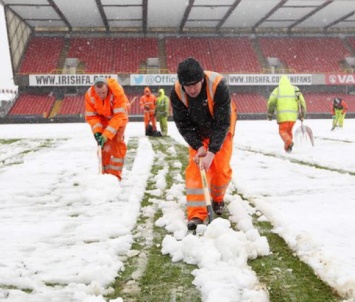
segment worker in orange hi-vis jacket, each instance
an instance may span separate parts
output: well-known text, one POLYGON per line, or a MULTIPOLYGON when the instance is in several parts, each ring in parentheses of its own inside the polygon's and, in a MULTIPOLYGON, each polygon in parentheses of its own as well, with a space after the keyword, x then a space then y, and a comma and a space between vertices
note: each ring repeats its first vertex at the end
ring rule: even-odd
POLYGON ((156 129, 156 120, 155 116, 156 102, 156 97, 152 94, 150 89, 149 87, 145 87, 144 91, 144 95, 140 98, 140 106, 144 113, 144 118, 145 130, 146 136, 148 132, 148 127, 151 122, 151 124, 155 133, 156 129))
POLYGON ((98 77, 93 84, 88 90, 85 95, 85 119, 90 125, 95 138, 97 142, 102 148, 102 157, 103 173, 115 175, 120 180, 123 178, 121 176, 127 148, 124 138, 124 134, 125 128, 128 122, 127 105, 127 98, 121 85, 114 79, 106 79, 102 77, 98 77))
POLYGON ((332 126, 331 130, 333 131, 336 127, 339 127, 341 130, 343 127, 344 121, 348 107, 346 102, 340 98, 334 98, 332 106, 332 126))

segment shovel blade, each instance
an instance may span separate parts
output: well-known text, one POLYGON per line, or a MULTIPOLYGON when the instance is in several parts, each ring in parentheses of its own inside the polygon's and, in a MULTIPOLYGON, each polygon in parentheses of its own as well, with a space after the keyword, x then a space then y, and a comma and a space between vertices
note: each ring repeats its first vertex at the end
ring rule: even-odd
POLYGON ((312 146, 314 146, 314 140, 313 133, 312 129, 308 126, 306 126, 304 125, 305 130, 311 142, 312 146))
POLYGON ((313 147, 314 145, 314 140, 313 133, 312 129, 308 126, 302 124, 302 125, 295 130, 295 136, 301 138, 303 138, 310 141, 313 147))

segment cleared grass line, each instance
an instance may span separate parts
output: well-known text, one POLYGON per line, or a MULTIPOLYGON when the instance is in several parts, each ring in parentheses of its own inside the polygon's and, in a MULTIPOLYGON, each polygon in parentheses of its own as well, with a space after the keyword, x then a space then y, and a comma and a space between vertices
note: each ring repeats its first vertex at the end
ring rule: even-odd
MULTIPOLYGON (((150 193, 157 189, 154 177, 164 168, 168 167, 168 171, 165 176, 167 190, 174 184, 174 176, 179 174, 183 177, 187 162, 187 147, 178 144, 170 138, 149 138, 156 155, 152 168, 151 175, 142 204, 142 213, 134 231, 135 241, 132 247, 132 255, 126 259, 125 269, 116 280, 113 286, 115 292, 106 298, 113 298, 122 297, 125 301, 149 302, 164 301, 162 302, 181 301, 198 302, 202 301, 200 291, 192 284, 193 278, 192 271, 198 267, 181 262, 173 263, 168 255, 161 255, 161 244, 164 237, 168 234, 165 229, 154 226, 154 222, 163 215, 157 208, 154 203, 155 196, 150 193), (154 215, 148 218, 143 214, 146 207, 154 208, 154 215), (183 165, 178 170, 174 164, 177 160, 183 165), (170 152, 170 148, 174 148, 174 152, 170 152), (152 240, 146 240, 151 236, 152 240)), ((269 292, 270 302, 339 302, 343 300, 330 287, 317 277, 311 268, 300 260, 297 256, 287 245, 283 239, 272 231, 273 227, 269 222, 257 220, 263 214, 257 211, 259 215, 253 215, 253 223, 262 236, 267 237, 272 254, 248 261, 248 263, 256 273, 261 283, 269 292)), ((247 200, 237 192, 238 188, 232 188, 232 195, 238 195, 253 207, 252 201, 247 200)), ((128 144, 129 152, 134 149, 134 139, 128 144)), ((166 193, 164 191, 159 198, 164 198, 166 193)))
MULTIPOLYGON (((125 264, 125 269, 115 281, 113 285, 114 292, 105 298, 111 299, 122 297, 124 301, 149 302, 164 301, 201 302, 200 293, 192 283, 194 278, 191 272, 197 267, 181 262, 173 263, 168 255, 162 255, 161 250, 161 244, 164 237, 168 234, 165 229, 154 226, 154 222, 162 216, 161 212, 152 201, 156 196, 148 193, 157 189, 154 177, 167 164, 169 170, 166 174, 166 187, 170 188, 173 183, 174 175, 182 172, 174 167, 173 163, 178 160, 179 162, 185 161, 184 168, 187 164, 186 151, 186 147, 176 144, 176 142, 169 138, 149 138, 156 153, 156 157, 151 172, 150 180, 147 185, 146 192, 142 201, 142 213, 137 223, 134 233, 135 241, 131 250, 131 257, 127 257, 125 264), (153 217, 147 217, 143 214, 146 207, 153 208, 155 213, 153 217), (177 151, 172 153, 168 152, 168 148, 175 148, 177 151), (151 242, 146 238, 153 238, 151 242)), ((128 142, 128 154, 133 151, 138 142, 133 139, 128 142)))
POLYGON ((266 156, 277 158, 289 161, 297 164, 315 168, 324 170, 332 172, 336 172, 342 174, 348 174, 352 176, 355 176, 355 172, 349 171, 342 169, 331 168, 326 166, 322 166, 317 164, 310 163, 305 161, 299 160, 292 158, 272 153, 265 152, 258 150, 254 150, 250 148, 242 147, 238 147, 239 150, 250 152, 263 155, 266 156))

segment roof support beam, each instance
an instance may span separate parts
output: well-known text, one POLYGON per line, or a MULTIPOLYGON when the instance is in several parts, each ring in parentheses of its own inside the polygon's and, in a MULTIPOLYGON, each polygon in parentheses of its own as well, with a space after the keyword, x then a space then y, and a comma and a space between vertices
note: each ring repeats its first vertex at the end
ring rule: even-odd
POLYGON ((270 16, 287 2, 287 0, 281 0, 283 1, 279 1, 281 2, 279 3, 271 10, 262 18, 256 23, 252 29, 254 31, 255 31, 257 27, 270 17, 270 16))
POLYGON ((142 7, 142 30, 145 35, 147 31, 147 27, 148 11, 148 0, 143 0, 142 7))
POLYGON ((293 27, 294 27, 310 17, 310 16, 314 15, 314 14, 330 4, 334 1, 331 1, 330 0, 319 6, 315 9, 313 10, 302 18, 297 21, 290 26, 288 27, 288 31, 291 31, 293 27))
POLYGON ((189 0, 189 3, 186 9, 184 14, 179 28, 179 32, 182 33, 184 28, 189 15, 193 6, 195 0, 189 0))
POLYGON ((100 15, 105 27, 106 31, 109 32, 109 26, 107 18, 102 5, 100 0, 95 0, 97 7, 99 11, 100 15))
POLYGON ((217 24, 216 28, 216 32, 218 32, 219 31, 221 27, 225 22, 237 6, 240 4, 241 0, 236 0, 230 7, 227 12, 223 17, 219 23, 217 24))
POLYGON ((353 11, 348 14, 344 16, 343 17, 336 20, 324 27, 324 30, 326 30, 332 26, 342 21, 343 21, 352 16, 355 14, 355 11, 353 11))
POLYGON ((62 19, 64 23, 65 23, 68 28, 69 32, 73 31, 72 30, 72 27, 65 16, 55 3, 53 0, 48 0, 48 1, 53 8, 62 19))

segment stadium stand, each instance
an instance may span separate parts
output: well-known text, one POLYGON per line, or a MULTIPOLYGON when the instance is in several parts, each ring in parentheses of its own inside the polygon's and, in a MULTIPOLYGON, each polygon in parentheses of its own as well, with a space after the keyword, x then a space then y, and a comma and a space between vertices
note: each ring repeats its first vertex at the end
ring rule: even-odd
POLYGON ((65 96, 62 102, 59 110, 56 116, 61 115, 84 115, 85 108, 84 107, 84 95, 79 95, 71 96, 67 95, 69 96, 65 96))
POLYGON ((261 65, 259 63, 257 55, 250 38, 209 38, 209 48, 214 64, 215 69, 222 73, 261 73, 262 71, 261 65), (221 50, 221 45, 223 45, 223 53, 221 50))
POLYGON ((261 95, 257 93, 233 93, 232 96, 232 101, 234 101, 237 105, 237 111, 240 113, 249 113, 247 114, 256 113, 263 113, 265 114, 267 106, 267 99, 265 98, 261 95))
MULTIPOLYGON (((355 47, 355 39, 308 37, 298 38, 274 37, 210 37, 206 38, 190 37, 168 37, 161 40, 148 38, 75 37, 71 38, 45 37, 32 37, 26 50, 23 61, 19 69, 19 74, 26 73, 34 74, 39 73, 50 73, 58 67, 64 61, 62 57, 64 52, 66 58, 77 58, 79 62, 78 71, 85 73, 113 73, 118 74, 145 73, 147 59, 157 57, 160 61, 165 62, 168 72, 175 73, 178 63, 182 60, 191 55, 200 60, 206 70, 212 70, 227 74, 231 73, 242 74, 256 74, 269 73, 266 63, 268 57, 278 57, 284 66, 284 73, 320 73, 339 72, 344 70, 343 64, 345 57, 353 55, 355 47), (62 50, 67 47, 67 53, 62 50)), ((9 112, 7 116, 15 117, 27 115, 32 116, 44 116, 57 119, 71 117, 76 117, 79 122, 83 120, 84 107, 83 101, 86 88, 78 89, 77 95, 63 95, 63 91, 50 97, 32 93, 22 93, 9 112)), ((246 118, 253 116, 264 118, 267 100, 270 92, 270 87, 263 86, 255 87, 232 86, 231 90, 232 98, 236 101, 239 115, 246 118)), ((324 87, 316 85, 305 93, 309 113, 316 117, 320 114, 330 114, 329 105, 335 96, 343 97, 349 103, 349 112, 355 112, 355 98, 351 95, 342 92, 340 85, 333 92, 324 92, 324 87)), ((136 95, 139 100, 141 87, 127 87, 124 88, 130 100, 136 95)), ((138 100, 130 108, 130 117, 142 116, 138 100)), ((155 87, 152 91, 157 91, 159 87, 155 87)), ((170 88, 166 87, 166 92, 169 93, 170 88)))
POLYGON ((69 42, 68 58, 79 58, 79 69, 87 73, 136 73, 139 71, 141 64, 145 64, 148 57, 158 57, 158 44, 157 39, 153 38, 98 38, 72 38, 69 42))
POLYGON ((52 73, 57 67, 61 52, 64 45, 64 38, 56 37, 32 37, 30 41, 20 67, 18 73, 23 74, 35 74, 44 73, 42 74, 52 73))
POLYGON ((262 38, 258 39, 261 50, 265 58, 270 57, 278 57, 285 66, 285 69, 298 73, 313 73, 336 72, 342 70, 341 65, 345 58, 351 51, 350 49, 346 47, 340 38, 321 38, 317 37, 295 38, 275 38, 262 38))
POLYGON ((48 116, 55 101, 55 97, 51 95, 46 95, 34 94, 22 93, 18 98, 10 110, 8 114, 9 116, 24 115, 41 116, 46 117, 48 116))
POLYGON ((206 70, 215 70, 214 62, 212 58, 214 54, 211 53, 209 46, 209 39, 196 38, 184 37, 179 38, 165 38, 165 44, 167 67, 170 73, 176 73, 176 70, 179 63, 186 58, 192 56, 199 60, 206 70))
POLYGON ((231 73, 235 72, 250 73, 258 73, 262 71, 256 54, 252 44, 249 38, 210 38, 169 38, 165 39, 165 43, 167 62, 167 68, 171 73, 175 73, 178 63, 192 54, 195 58, 199 60, 206 70, 216 70, 222 73, 231 73))
POLYGON ((115 39, 114 58, 114 68, 117 73, 138 73, 141 67, 146 68, 146 62, 147 58, 154 58, 159 57, 158 46, 158 40, 155 38, 122 38, 118 39, 115 39))

